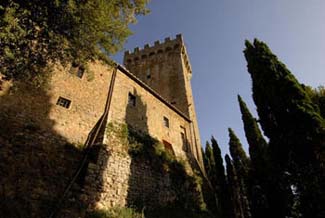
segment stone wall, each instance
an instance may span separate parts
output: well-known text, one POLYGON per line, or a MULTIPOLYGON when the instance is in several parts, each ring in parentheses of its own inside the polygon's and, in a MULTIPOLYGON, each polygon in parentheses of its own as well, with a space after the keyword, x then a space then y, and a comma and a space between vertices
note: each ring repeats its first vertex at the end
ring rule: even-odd
POLYGON ((124 61, 124 65, 133 73, 145 83, 161 95, 174 106, 180 110, 189 117, 192 122, 190 128, 191 151, 198 161, 202 170, 204 169, 201 151, 201 144, 199 131, 192 92, 191 84, 192 70, 184 41, 181 35, 177 35, 175 39, 166 38, 164 42, 156 41, 153 46, 145 45, 143 49, 135 48, 133 52, 125 51, 124 61))
MULTIPOLYGON (((59 67, 55 68, 48 86, 36 88, 29 84, 16 82, 10 87, 4 80, 0 96, 0 197, 0 217, 18 218, 23 217, 47 217, 53 212, 74 174, 78 168, 83 156, 82 145, 104 110, 112 70, 107 70, 108 66, 92 63, 89 68, 94 72, 90 81, 86 71, 82 78, 70 73, 68 68, 59 67), (71 106, 67 109, 55 104, 60 96, 71 100, 71 106)), ((80 187, 77 183, 71 191, 75 194, 73 206, 78 205, 80 187)), ((71 206, 68 211, 73 211, 71 206)))
MULTIPOLYGON (((49 215, 58 202, 74 173, 78 168, 83 155, 82 145, 93 128, 103 113, 109 92, 109 87, 114 69, 102 63, 96 62, 89 65, 90 74, 85 73, 80 79, 75 72, 71 72, 70 68, 56 67, 47 87, 36 89, 26 84, 17 83, 9 90, 0 94, 0 121, 1 125, 0 134, 0 197, 5 200, 0 203, 0 217, 11 213, 11 217, 40 217, 49 215), (67 109, 57 104, 59 96, 72 101, 67 109)), ((158 204, 165 205, 182 195, 171 185, 171 174, 167 174, 157 170, 147 158, 131 158, 124 143, 114 141, 114 137, 109 137, 105 134, 103 146, 97 148, 96 156, 89 164, 85 180, 81 178, 73 187, 65 203, 66 207, 60 217, 71 217, 69 213, 76 214, 82 210, 82 205, 78 205, 79 200, 100 207, 119 206, 137 204, 141 201, 145 205, 158 204)), ((189 118, 128 72, 118 70, 112 95, 112 99, 108 116, 108 122, 114 122, 125 123, 144 133, 148 133, 160 141, 164 141, 171 145, 178 160, 184 160, 188 165, 193 153, 194 138, 191 121, 189 118), (136 102, 134 106, 130 104, 128 98, 129 94, 135 96, 136 102), (164 125, 164 117, 169 119, 169 128, 164 125), (181 133, 185 135, 183 139, 181 133)))
POLYGON ((104 111, 106 101, 113 68, 104 64, 96 63, 89 63, 89 73, 85 72, 82 78, 77 77, 74 73, 70 73, 70 67, 63 68, 62 66, 55 67, 51 77, 49 83, 46 87, 37 89, 29 87, 29 85, 16 83, 14 88, 8 93, 0 97, 1 112, 8 114, 11 118, 18 122, 25 123, 28 121, 36 123, 44 129, 56 131, 61 136, 66 138, 69 142, 77 144, 83 144, 89 133, 95 125, 104 111), (70 108, 65 108, 56 104, 59 97, 65 98, 71 101, 70 108))
POLYGON ((144 82, 185 114, 189 116, 188 109, 188 103, 186 96, 185 81, 184 74, 181 63, 181 52, 183 48, 183 42, 182 38, 179 34, 177 38, 172 40, 167 38, 163 44, 158 41, 155 42, 154 46, 150 47, 147 45, 141 50, 136 47, 133 53, 125 52, 124 64, 129 70, 144 82))
MULTIPOLYGON (((91 206, 87 209, 107 209, 113 207, 123 207, 128 206, 140 208, 150 209, 169 206, 180 203, 185 208, 190 205, 196 205, 199 209, 199 204, 202 203, 199 184, 193 180, 193 172, 187 162, 179 163, 175 160, 164 159, 163 155, 153 151, 159 146, 159 142, 154 140, 146 145, 141 141, 133 140, 132 134, 127 131, 127 125, 115 123, 109 125, 105 144, 98 147, 98 155, 89 165, 84 187, 85 193, 83 198, 86 204, 91 206), (132 146, 143 146, 146 150, 138 151, 132 146)), ((143 137, 149 137, 142 133, 138 133, 143 137)), ((163 149, 162 144, 160 149, 163 149)), ((163 150, 160 152, 167 152, 163 150)))
POLYGON ((137 129, 147 133, 161 141, 165 141, 171 144, 177 157, 185 159, 191 151, 186 147, 192 145, 190 127, 191 123, 189 120, 181 116, 175 111, 156 97, 145 88, 141 86, 138 82, 131 79, 124 73, 120 71, 118 71, 114 87, 109 114, 109 122, 116 122, 127 123, 137 129), (136 97, 136 105, 129 104, 128 100, 129 92, 136 97), (169 127, 166 127, 164 121, 164 117, 169 120, 169 127), (182 137, 181 132, 185 132, 185 142, 182 137))
POLYGON ((86 71, 84 75, 81 79, 75 75, 70 73, 68 69, 60 69, 55 72, 51 80, 51 85, 49 95, 51 96, 50 103, 52 105, 49 115, 50 119, 55 120, 54 129, 60 134, 65 137, 70 141, 76 143, 84 143, 89 133, 101 116, 103 114, 107 97, 113 68, 109 67, 105 64, 95 63, 90 63, 89 66, 89 76, 86 71), (71 100, 71 105, 69 109, 56 105, 57 101, 60 96, 71 100))

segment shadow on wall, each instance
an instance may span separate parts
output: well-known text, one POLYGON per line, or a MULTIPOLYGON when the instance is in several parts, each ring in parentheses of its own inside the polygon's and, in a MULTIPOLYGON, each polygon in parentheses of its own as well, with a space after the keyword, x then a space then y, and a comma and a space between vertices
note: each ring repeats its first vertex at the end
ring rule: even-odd
MULTIPOLYGON (((127 205, 149 214, 162 208, 167 208, 174 207, 178 210, 189 211, 199 211, 200 204, 203 203, 200 198, 196 185, 195 178, 190 176, 186 172, 186 164, 177 161, 174 153, 169 151, 167 147, 161 142, 151 137, 148 133, 148 126, 147 107, 135 90, 131 99, 135 96, 136 101, 135 104, 130 98, 126 110, 126 121, 128 125, 129 132, 128 138, 129 146, 129 153, 131 158, 130 171, 126 201, 127 205)), ((184 137, 183 148, 190 161, 190 165, 192 165, 193 157, 191 154, 189 142, 184 137)), ((148 217, 158 217, 156 215, 150 216, 148 217)))
POLYGON ((130 91, 128 98, 128 103, 126 109, 126 113, 125 120, 128 126, 140 132, 148 134, 148 126, 147 107, 143 101, 141 100, 141 96, 139 95, 135 89, 134 89, 132 94, 130 91))
MULTIPOLYGON (((50 108, 59 106, 50 104, 50 98, 45 88, 34 88, 26 84, 17 82, 8 92, 0 96, 0 200, 0 217, 21 218, 31 217, 30 218, 48 217, 56 207, 65 189, 79 166, 80 162, 83 158, 84 152, 82 148, 69 143, 67 139, 63 137, 53 129, 55 122, 49 118, 50 108)), ((63 205, 66 205, 56 217, 79 217, 75 214, 83 214, 85 206, 79 200, 83 181, 80 178, 77 183, 73 185, 72 189, 63 205)), ((99 193, 93 193, 95 196, 99 193)))
MULTIPOLYGON (((149 192, 152 190, 147 186, 155 182, 146 180, 155 178, 151 175, 148 175, 152 172, 146 167, 150 165, 149 160, 142 158, 140 161, 138 158, 134 158, 131 153, 130 175, 128 183, 127 198, 126 203, 127 201, 128 206, 135 206, 141 208, 147 202, 154 199, 154 193, 149 192)), ((140 149, 146 149, 146 144, 151 143, 151 139, 147 137, 149 132, 148 127, 147 107, 138 94, 136 90, 133 90, 133 93, 129 93, 129 97, 128 102, 126 109, 126 115, 125 120, 128 126, 129 132, 129 142, 131 145, 133 140, 141 143, 142 148, 134 148, 141 150, 138 152, 146 152, 140 149)), ((129 147, 129 153, 131 152, 129 147)))

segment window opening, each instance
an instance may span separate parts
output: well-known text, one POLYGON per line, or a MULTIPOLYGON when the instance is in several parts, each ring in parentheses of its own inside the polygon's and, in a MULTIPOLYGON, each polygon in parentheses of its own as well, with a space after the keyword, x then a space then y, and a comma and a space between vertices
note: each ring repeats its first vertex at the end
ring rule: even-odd
POLYGON ((84 67, 79 65, 75 63, 72 63, 70 70, 70 73, 77 76, 77 77, 82 78, 84 74, 85 69, 84 67))
POLYGON ((188 151, 189 150, 188 145, 187 137, 186 133, 186 129, 182 126, 180 126, 181 130, 181 134, 182 146, 184 151, 188 151))
POLYGON ((83 67, 79 67, 76 75, 78 76, 76 77, 82 78, 84 74, 85 69, 83 67))
POLYGON ((181 136, 183 144, 185 144, 186 140, 185 135, 182 131, 181 134, 181 136))
POLYGON ((147 69, 147 71, 146 75, 147 79, 150 79, 151 78, 151 74, 150 69, 147 69))
POLYGON ((175 157, 175 153, 173 149, 172 144, 171 144, 168 142, 164 140, 162 140, 165 148, 166 152, 175 157))
POLYGON ((170 124, 169 123, 169 119, 167 117, 163 117, 163 122, 165 127, 169 128, 170 124))
POLYGON ((68 109, 69 108, 71 104, 71 100, 61 97, 59 97, 56 104, 63 107, 68 109))
POLYGON ((130 93, 129 92, 128 99, 128 104, 132 106, 136 106, 136 96, 130 93))

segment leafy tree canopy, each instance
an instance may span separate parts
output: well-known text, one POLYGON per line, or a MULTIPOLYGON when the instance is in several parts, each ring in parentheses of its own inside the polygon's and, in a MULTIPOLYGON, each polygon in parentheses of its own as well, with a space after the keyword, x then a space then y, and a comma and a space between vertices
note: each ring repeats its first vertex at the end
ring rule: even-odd
POLYGON ((146 6, 149 0, 37 0, 31 0, 27 1, 17 0, 3 0, 0 4, 0 72, 8 78, 19 79, 30 79, 48 72, 45 68, 51 63, 59 62, 63 64, 69 62, 85 63, 87 61, 101 58, 105 58, 109 55, 114 53, 120 49, 129 35, 131 34, 128 25, 136 21, 135 16, 148 14, 146 6))

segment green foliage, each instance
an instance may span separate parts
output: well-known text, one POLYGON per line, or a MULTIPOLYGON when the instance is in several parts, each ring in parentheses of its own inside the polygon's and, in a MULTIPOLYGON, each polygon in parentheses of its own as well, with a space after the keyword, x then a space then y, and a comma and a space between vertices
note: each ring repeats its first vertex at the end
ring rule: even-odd
POLYGON ((229 212, 229 217, 239 218, 244 216, 243 206, 241 201, 240 184, 237 175, 236 170, 231 159, 228 154, 225 157, 226 162, 227 176, 228 186, 230 207, 229 212))
POLYGON ((216 176, 215 173, 215 169, 216 165, 215 160, 214 158, 212 149, 209 143, 210 142, 206 142, 205 152, 204 152, 206 159, 206 171, 207 175, 211 182, 213 179, 214 181, 216 180, 212 178, 216 176))
POLYGON ((107 60, 107 55, 113 54, 121 48, 127 38, 131 33, 128 26, 136 21, 135 16, 147 14, 146 4, 149 0, 94 0, 90 1, 82 0, 51 0, 47 1, 37 0, 24 1, 18 0, 5 0, 0 2, 0 71, 9 78, 19 79, 26 81, 32 81, 35 75, 40 75, 48 78, 49 71, 46 67, 50 64, 59 62, 63 64, 70 62, 86 63, 95 59, 103 59, 107 60))
POLYGON ((215 175, 216 179, 215 179, 217 187, 218 185, 220 189, 220 190, 224 189, 225 181, 225 171, 221 154, 221 150, 215 138, 212 135, 211 141, 212 147, 213 157, 215 164, 215 175))
POLYGON ((158 208, 154 210, 150 211, 148 211, 145 213, 145 217, 152 218, 197 218, 211 218, 216 217, 206 211, 196 212, 190 211, 192 210, 187 210, 181 207, 175 206, 167 206, 169 207, 158 208))
POLYGON ((249 185, 248 189, 249 189, 251 208, 253 217, 261 217, 265 213, 268 208, 267 201, 265 195, 267 191, 269 184, 268 178, 269 168, 267 158, 267 143, 264 138, 259 128, 256 120, 252 115, 247 107, 246 103, 242 99, 238 94, 238 100, 242 116, 242 120, 244 125, 245 134, 249 145, 249 150, 251 161, 251 166, 249 170, 249 185))
POLYGON ((322 107, 317 94, 300 84, 283 63, 280 62, 267 46, 266 44, 255 39, 253 44, 247 41, 246 42, 245 56, 248 64, 248 70, 251 76, 253 85, 253 96, 257 109, 261 125, 265 135, 269 138, 268 154, 271 168, 270 175, 270 184, 274 190, 269 190, 268 197, 270 201, 271 211, 270 217, 278 217, 291 216, 290 214, 294 205, 300 205, 300 210, 304 217, 321 217, 325 215, 324 207, 325 203, 324 171, 325 151, 325 123, 322 112, 320 112, 322 107), (293 204, 290 195, 298 196, 300 204, 293 204), (291 187, 296 187, 293 194, 291 190, 291 187))
POLYGON ((253 83, 253 97, 256 104, 261 124, 265 134, 270 138, 270 147, 280 164, 285 163, 290 155, 299 162, 312 159, 317 159, 315 151, 320 151, 320 147, 325 143, 321 141, 324 135, 325 123, 318 112, 304 88, 294 77, 288 69, 277 58, 263 42, 255 40, 253 45, 246 41, 246 49, 244 53, 248 63, 248 70, 251 75, 253 83), (285 139, 290 135, 289 141, 282 143, 285 139), (290 154, 291 150, 294 153, 290 154))
POLYGON ((240 195, 239 196, 241 204, 241 206, 243 210, 243 216, 247 218, 251 217, 250 212, 250 204, 248 200, 249 179, 249 175, 250 161, 245 152, 238 138, 235 134, 232 129, 228 128, 229 134, 229 148, 231 156, 233 160, 235 171, 237 175, 237 177, 239 188, 240 195))
POLYGON ((136 209, 130 208, 112 208, 108 210, 99 210, 93 211, 88 214, 87 214, 86 218, 141 218, 145 217, 140 213, 135 210, 136 209))
POLYGON ((240 175, 240 176, 244 178, 247 177, 250 161, 245 152, 241 143, 238 138, 235 134, 233 130, 230 128, 228 129, 229 135, 229 139, 230 137, 229 144, 229 148, 232 159, 233 159, 235 168, 240 175))
POLYGON ((214 193, 207 193, 206 199, 211 199, 208 206, 210 210, 214 212, 217 217, 221 218, 225 217, 225 218, 230 216, 231 205, 229 199, 229 194, 226 180, 225 171, 223 163, 223 159, 221 155, 221 150, 216 140, 212 135, 211 140, 211 146, 209 142, 206 143, 205 152, 202 152, 204 159, 204 163, 208 178, 210 182, 212 190, 209 191, 214 193), (211 147, 212 144, 212 149, 211 147))
POLYGON ((226 182, 225 171, 223 163, 223 161, 220 148, 215 138, 212 135, 211 140, 213 155, 215 163, 214 175, 209 178, 211 178, 211 182, 214 188, 216 193, 217 203, 217 210, 220 217, 228 217, 229 215, 229 211, 230 207, 229 202, 229 194, 227 190, 227 186, 226 182))
POLYGON ((252 115, 247 107, 246 103, 242 100, 242 99, 238 94, 238 101, 239 103, 242 116, 242 121, 243 121, 246 138, 248 142, 251 161, 254 162, 254 166, 263 166, 265 163, 266 153, 267 147, 267 143, 262 134, 260 130, 256 120, 252 115))
POLYGON ((318 88, 314 89, 308 86, 304 86, 306 92, 307 92, 311 99, 314 104, 318 106, 321 115, 325 120, 325 87, 323 86, 319 86, 318 88))

